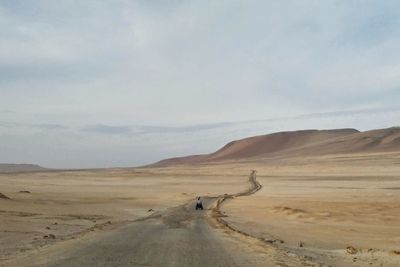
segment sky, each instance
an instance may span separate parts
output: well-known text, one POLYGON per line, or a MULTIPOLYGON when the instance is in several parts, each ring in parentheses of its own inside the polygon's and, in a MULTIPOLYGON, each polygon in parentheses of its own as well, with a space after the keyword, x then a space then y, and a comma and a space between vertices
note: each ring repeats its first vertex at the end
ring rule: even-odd
POLYGON ((400 2, 396 0, 374 1, 349 0, 335 1, 267 1, 263 0, 195 1, 190 0, 140 1, 106 0, 102 1, 42 0, 0 0, 0 163, 31 163, 53 168, 82 168, 143 165, 169 157, 212 152, 231 140, 285 130, 349 128, 367 130, 400 125, 400 2))

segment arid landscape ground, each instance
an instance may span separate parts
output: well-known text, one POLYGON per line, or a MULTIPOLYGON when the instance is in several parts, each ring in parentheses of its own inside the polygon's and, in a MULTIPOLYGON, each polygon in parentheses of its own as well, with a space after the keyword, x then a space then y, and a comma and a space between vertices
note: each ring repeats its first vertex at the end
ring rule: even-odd
POLYGON ((99 266, 400 266, 400 130, 395 128, 360 133, 350 129, 330 131, 303 131, 274 134, 232 142, 214 154, 165 160, 150 166, 138 168, 61 171, 36 170, 32 172, 12 172, 0 174, 0 193, 4 194, 0 201, 0 266, 76 266, 98 261, 99 266), (248 180, 252 170, 256 170, 257 181, 263 187, 242 196, 237 193, 250 191, 253 186, 248 180), (192 201, 198 196, 204 197, 206 211, 194 213, 192 201), (153 252, 165 259, 154 257, 153 252), (120 246, 116 253, 113 246, 120 246), (135 255, 128 259, 126 255, 135 255))

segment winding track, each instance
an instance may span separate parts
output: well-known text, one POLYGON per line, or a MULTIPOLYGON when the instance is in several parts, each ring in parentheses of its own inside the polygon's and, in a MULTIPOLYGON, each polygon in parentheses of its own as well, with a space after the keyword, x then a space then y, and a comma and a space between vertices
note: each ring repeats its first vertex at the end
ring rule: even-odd
POLYGON ((260 253, 244 252, 240 242, 233 240, 227 233, 215 226, 215 222, 226 226, 219 208, 224 201, 231 198, 253 194, 262 187, 256 180, 255 171, 249 177, 250 186, 248 190, 234 195, 223 195, 218 197, 202 199, 206 211, 194 211, 194 201, 168 210, 162 213, 108 232, 100 233, 88 239, 79 240, 72 245, 66 246, 63 250, 50 253, 38 253, 19 266, 43 266, 47 267, 60 266, 151 266, 157 267, 164 266, 212 267, 216 266, 225 267, 244 266, 276 266, 275 264, 266 262, 264 258, 260 258, 260 253))

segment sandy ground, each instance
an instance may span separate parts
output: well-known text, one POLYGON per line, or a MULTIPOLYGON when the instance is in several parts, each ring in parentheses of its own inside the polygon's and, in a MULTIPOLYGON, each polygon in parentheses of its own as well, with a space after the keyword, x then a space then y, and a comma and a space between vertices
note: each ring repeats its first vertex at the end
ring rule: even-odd
POLYGON ((224 204, 223 209, 228 217, 224 219, 238 229, 267 240, 284 240, 284 246, 302 254, 316 258, 325 263, 341 266, 400 266, 400 256, 394 253, 400 250, 400 158, 398 153, 387 153, 383 154, 355 155, 341 155, 312 158, 295 158, 284 160, 272 160, 261 163, 254 162, 249 165, 258 170, 258 180, 264 186, 257 194, 244 198, 239 198, 224 204), (357 254, 350 254, 344 251, 350 246, 357 250, 357 254), (303 247, 298 246, 303 242, 303 247))
MULTIPOLYGON (((222 243, 225 249, 234 253, 243 249, 237 243, 242 241, 246 250, 271 258, 275 261, 284 264, 287 257, 300 257, 316 262, 316 266, 400 266, 400 255, 396 254, 400 249, 400 153, 381 153, 307 157, 281 157, 224 162, 212 164, 151 168, 12 174, 0 175, 0 191, 12 200, 0 199, 0 253, 2 261, 22 257, 38 249, 55 248, 65 243, 83 239, 117 231, 115 236, 124 236, 123 232, 117 232, 131 224, 133 220, 159 212, 169 212, 168 207, 177 207, 199 195, 212 196, 241 192, 247 186, 247 177, 252 169, 257 170, 257 178, 264 187, 254 195, 236 198, 224 202, 222 208, 226 216, 221 218, 234 228, 256 238, 247 237, 226 229, 215 231, 201 226, 205 231, 219 240, 227 238, 231 241, 222 243), (355 250, 350 254, 345 249, 350 246, 355 250), (26 189, 31 193, 19 193, 26 189), (268 247, 258 244, 260 240, 268 247)), ((138 230, 132 226, 130 234, 138 230)), ((241 257, 236 263, 247 259, 241 257)), ((191 221, 198 222, 195 216, 191 221)))
POLYGON ((68 239, 79 237, 90 232, 106 230, 153 213, 162 211, 169 207, 180 205, 199 195, 204 196, 238 192, 246 186, 246 181, 243 177, 211 176, 199 176, 193 173, 190 177, 178 173, 172 174, 160 174, 148 169, 140 170, 104 170, 5 174, 0 174, 0 192, 12 199, 0 199, 0 260, 17 257, 27 251, 68 239), (29 191, 29 193, 19 191, 29 191))

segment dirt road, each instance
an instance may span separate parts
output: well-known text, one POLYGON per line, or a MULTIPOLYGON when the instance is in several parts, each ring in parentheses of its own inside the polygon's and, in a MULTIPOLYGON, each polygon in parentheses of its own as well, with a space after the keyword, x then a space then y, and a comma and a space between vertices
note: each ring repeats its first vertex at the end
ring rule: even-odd
POLYGON ((299 262, 295 258, 289 259, 286 254, 277 251, 272 247, 257 243, 263 243, 240 235, 221 225, 215 217, 215 208, 226 198, 246 195, 256 192, 261 186, 255 181, 255 172, 250 178, 250 188, 244 192, 231 196, 226 195, 221 197, 203 199, 205 211, 197 211, 193 208, 196 203, 192 202, 171 209, 143 220, 110 231, 97 234, 89 238, 82 238, 66 244, 60 244, 58 248, 40 251, 13 263, 19 266, 147 266, 159 267, 164 266, 189 266, 194 267, 199 266, 230 266, 278 266, 285 262, 285 266, 299 266, 299 262))

